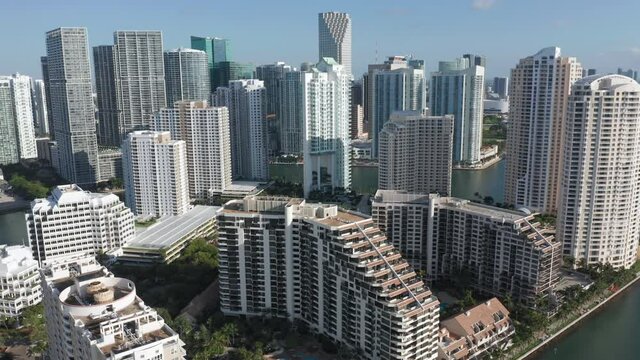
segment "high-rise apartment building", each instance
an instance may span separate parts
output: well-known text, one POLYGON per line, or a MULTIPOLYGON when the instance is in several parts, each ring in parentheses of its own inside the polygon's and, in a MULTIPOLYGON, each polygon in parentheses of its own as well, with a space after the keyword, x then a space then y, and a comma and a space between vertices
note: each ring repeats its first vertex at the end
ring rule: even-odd
POLYGON ((452 148, 454 128, 454 120, 452 116, 425 116, 418 112, 394 112, 381 132, 380 137, 378 182, 379 189, 388 190, 402 190, 419 193, 438 193, 447 197, 451 192, 452 160, 452 148))
POLYGON ((40 302, 42 297, 38 269, 38 262, 33 259, 31 249, 26 246, 16 245, 12 246, 4 245, 0 245, 0 290, 0 316, 5 317, 18 317, 26 307, 32 306, 40 302))
POLYGON ((160 217, 168 215, 180 215, 186 213, 189 209, 189 189, 187 165, 187 147, 184 140, 172 140, 170 132, 134 131, 128 135, 127 139, 123 142, 123 167, 125 191, 125 201, 128 207, 138 216, 151 216, 160 217))
POLYGON ((358 359, 436 359, 439 302, 370 218, 357 213, 344 211, 333 205, 307 203, 303 200, 278 197, 249 197, 229 202, 217 214, 219 229, 221 310, 228 315, 270 316, 305 322, 313 332, 322 334, 356 351, 358 359))
POLYGON ((0 143, 0 165, 4 165, 18 163, 20 158, 19 153, 17 129, 15 119, 12 95, 11 82, 8 77, 0 77, 0 137, 2 140, 0 143))
POLYGON ((57 144, 57 170, 60 175, 71 183, 82 184, 92 184, 96 182, 97 170, 97 145, 95 112, 92 91, 91 73, 88 50, 88 37, 86 28, 57 28, 46 33, 48 79, 50 91, 50 98, 54 133, 57 144))
POLYGON ((167 99, 167 106, 172 107, 176 101, 208 101, 210 96, 210 84, 207 54, 203 51, 194 49, 178 48, 164 53, 165 78, 167 99))
POLYGON ((505 99, 508 98, 508 86, 509 78, 507 77, 494 77, 493 84, 493 92, 497 94, 501 99, 505 99))
POLYGON ((221 87, 216 90, 215 101, 217 106, 226 106, 229 112, 233 177, 251 180, 269 180, 268 163, 268 137, 266 103, 266 89, 262 80, 251 79, 249 80, 238 80, 230 81, 228 87, 221 87))
POLYGON ((273 114, 277 114, 279 109, 282 83, 285 78, 285 74, 296 70, 295 68, 283 62, 277 62, 274 64, 261 65, 256 67, 256 78, 263 81, 266 89, 267 105, 267 114, 271 115, 273 114))
POLYGON ((96 84, 98 128, 98 144, 105 146, 119 146, 122 141, 122 136, 121 132, 123 127, 121 112, 118 107, 118 96, 115 79, 114 50, 114 46, 111 45, 93 46, 94 71, 96 84))
POLYGON ((10 85, 11 101, 13 109, 13 117, 17 138, 18 152, 20 159, 31 159, 37 157, 33 111, 32 103, 31 84, 32 79, 28 76, 17 74, 11 76, 2 78, 8 80, 10 85))
POLYGON ((563 167, 558 210, 558 236, 563 242, 565 255, 587 264, 608 263, 617 268, 629 268, 636 260, 640 227, 640 140, 640 85, 633 79, 619 75, 594 76, 580 79, 574 84, 568 100, 567 116, 564 124, 563 167))
POLYGON ((351 185, 350 103, 350 74, 332 58, 325 58, 311 71, 305 74, 303 93, 303 111, 304 117, 303 134, 304 174, 303 189, 306 197, 313 190, 333 192, 335 188, 349 189, 351 185))
POLYGON ((47 108, 47 101, 44 81, 37 79, 32 81, 32 106, 35 131, 37 136, 47 136, 50 130, 49 126, 47 108))
POLYGON ((280 132, 280 148, 282 153, 287 155, 292 154, 301 155, 303 152, 303 131, 305 115, 304 110, 304 106, 307 95, 305 91, 306 85, 308 81, 312 76, 309 72, 303 71, 293 71, 285 74, 281 85, 280 102, 278 112, 278 116, 280 132))
POLYGON ((483 113, 484 81, 485 67, 478 64, 483 64, 482 57, 465 57, 451 61, 440 62, 438 71, 431 74, 429 107, 433 115, 453 115, 455 123, 454 130, 454 136, 453 157, 454 163, 464 165, 473 165, 479 163, 481 159, 483 113))
POLYGON ((48 356, 54 360, 70 359, 99 360, 151 359, 156 360, 181 360, 185 358, 184 344, 180 339, 178 334, 167 325, 162 317, 152 308, 145 304, 141 298, 137 296, 135 284, 128 279, 116 277, 96 261, 94 257, 78 257, 66 261, 54 262, 40 270, 44 309, 48 338, 48 356))
POLYGON ((118 109, 121 113, 122 118, 121 139, 129 132, 136 130, 149 129, 154 114, 162 108, 166 107, 165 81, 162 34, 160 31, 115 31, 114 38, 115 84, 118 97, 118 109))
POLYGON ((332 58, 344 67, 344 72, 352 78, 352 38, 351 19, 349 14, 336 12, 318 13, 318 36, 319 54, 318 61, 320 62, 327 58, 332 58))
POLYGON ((509 130, 507 134, 507 147, 505 181, 505 203, 513 205, 517 208, 525 207, 544 213, 552 213, 556 211, 563 159, 561 146, 563 126, 566 116, 567 100, 573 83, 581 77, 582 68, 575 58, 561 56, 560 48, 550 47, 541 50, 534 55, 521 60, 511 72, 509 95, 509 130))
POLYGON ((46 114, 49 132, 49 137, 53 140, 55 135, 54 129, 53 118, 52 120, 53 113, 51 103, 51 99, 49 79, 48 70, 48 60, 46 56, 42 56, 40 59, 41 63, 42 77, 44 84, 44 90, 46 101, 46 114))
POLYGON ((370 64, 366 79, 369 83, 367 89, 369 93, 367 94, 369 107, 368 114, 372 129, 371 137, 373 140, 372 155, 377 158, 379 147, 379 136, 384 126, 389 120, 390 115, 396 111, 422 111, 426 106, 426 87, 423 60, 408 59, 402 56, 392 56, 382 64, 370 64))
POLYGON ((221 62, 228 62, 232 61, 231 50, 231 44, 230 40, 216 37, 201 37, 191 36, 191 48, 203 51, 207 54, 209 73, 210 74, 209 79, 211 87, 211 92, 215 92, 215 84, 218 84, 215 78, 214 68, 214 64, 221 62))
POLYGON ((41 265, 57 259, 61 259, 80 254, 95 254, 117 250, 132 240, 135 234, 133 213, 113 194, 91 193, 83 190, 75 184, 58 186, 53 189, 52 193, 48 198, 36 199, 31 203, 31 207, 25 216, 27 225, 28 234, 34 257, 41 265))
POLYGON ((185 101, 176 103, 174 108, 162 109, 156 116, 154 122, 154 131, 170 131, 172 139, 186 141, 186 147, 189 189, 191 199, 207 199, 209 191, 222 192, 231 185, 232 175, 230 130, 229 125, 229 110, 225 107, 210 107, 206 101, 191 102, 185 101))
POLYGON ((447 279, 461 273, 467 274, 471 286, 481 292, 498 296, 510 296, 515 300, 531 305, 539 298, 549 295, 557 285, 562 259, 561 243, 555 240, 551 232, 541 226, 533 215, 487 206, 456 198, 393 191, 379 190, 374 197, 372 212, 374 221, 409 262, 429 280, 447 279))

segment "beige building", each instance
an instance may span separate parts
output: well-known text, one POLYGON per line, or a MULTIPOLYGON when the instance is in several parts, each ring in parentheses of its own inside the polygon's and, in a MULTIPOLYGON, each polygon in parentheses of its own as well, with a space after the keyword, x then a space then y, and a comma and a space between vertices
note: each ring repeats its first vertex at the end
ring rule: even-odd
POLYGON ((552 213, 556 211, 562 166, 562 125, 566 116, 567 100, 573 83, 581 78, 582 68, 575 58, 561 56, 560 48, 550 47, 541 50, 534 55, 522 59, 511 72, 509 108, 509 130, 507 134, 507 155, 505 189, 505 202, 518 208, 525 207, 543 213, 552 213))
POLYGON ((608 263, 617 268, 628 268, 635 262, 640 232, 640 128, 640 85, 633 79, 619 75, 594 75, 580 80, 574 84, 572 94, 569 98, 568 112, 565 125, 565 132, 562 185, 560 196, 558 237, 564 242, 564 254, 578 260, 584 260, 585 264, 608 263))
POLYGON ((454 121, 452 116, 424 116, 420 112, 408 111, 393 113, 381 132, 379 138, 379 157, 378 188, 384 190, 402 190, 414 193, 438 193, 445 196, 450 194, 451 190, 453 134, 454 121))

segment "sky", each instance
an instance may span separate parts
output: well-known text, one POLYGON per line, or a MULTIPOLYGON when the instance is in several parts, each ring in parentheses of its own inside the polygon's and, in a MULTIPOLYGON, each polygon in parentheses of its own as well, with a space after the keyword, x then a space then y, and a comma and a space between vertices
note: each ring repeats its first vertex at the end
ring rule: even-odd
POLYGON ((546 46, 560 46, 564 55, 577 57, 584 67, 596 68, 599 73, 614 72, 619 67, 640 69, 640 0, 395 0, 296 0, 101 0, 0 0, 2 17, 0 27, 0 74, 6 75, 17 72, 41 78, 39 57, 45 54, 45 32, 61 26, 79 26, 88 28, 90 46, 112 44, 114 30, 162 30, 165 49, 190 46, 190 35, 225 37, 231 40, 234 60, 259 65, 282 60, 297 67, 303 61, 317 62, 317 13, 327 11, 349 12, 352 20, 353 46, 353 69, 355 78, 366 71, 367 64, 379 62, 392 55, 408 55, 425 60, 428 73, 436 68, 438 61, 451 60, 465 53, 481 54, 487 57, 487 77, 506 76, 519 59, 533 54, 546 46))

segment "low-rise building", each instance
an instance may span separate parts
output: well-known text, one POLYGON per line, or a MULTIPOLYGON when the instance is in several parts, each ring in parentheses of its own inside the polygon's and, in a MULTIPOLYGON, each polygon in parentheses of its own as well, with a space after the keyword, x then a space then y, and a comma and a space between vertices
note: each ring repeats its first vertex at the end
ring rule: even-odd
POLYGON ((451 360, 483 358, 490 351, 497 348, 506 349, 511 345, 511 339, 515 333, 515 329, 509 316, 509 312, 497 298, 493 298, 462 313, 441 322, 440 326, 438 350, 438 360, 451 360))
POLYGON ((38 263, 33 258, 29 247, 18 245, 14 246, 0 245, 0 316, 13 317, 19 316, 24 308, 40 303, 42 295, 38 271, 38 263))
POLYGON ((116 360, 142 359, 177 360, 185 358, 184 344, 177 333, 167 325, 162 317, 152 308, 148 306, 137 296, 135 284, 128 279, 116 277, 96 261, 94 257, 73 257, 60 262, 54 261, 40 270, 43 293, 43 299, 49 345, 48 353, 51 359, 116 360))
POLYGON ((99 170, 98 175, 98 181, 108 181, 113 178, 123 179, 123 175, 122 152, 120 148, 115 147, 100 147, 98 151, 98 164, 99 170))

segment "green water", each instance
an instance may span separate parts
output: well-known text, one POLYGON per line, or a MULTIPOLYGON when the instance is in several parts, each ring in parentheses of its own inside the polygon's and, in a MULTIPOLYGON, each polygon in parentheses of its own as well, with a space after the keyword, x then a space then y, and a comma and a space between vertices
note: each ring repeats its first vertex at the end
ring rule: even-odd
POLYGON ((11 212, 13 213, 0 214, 0 244, 7 244, 12 245, 23 244, 23 242, 28 245, 27 229, 23 212, 11 212))

